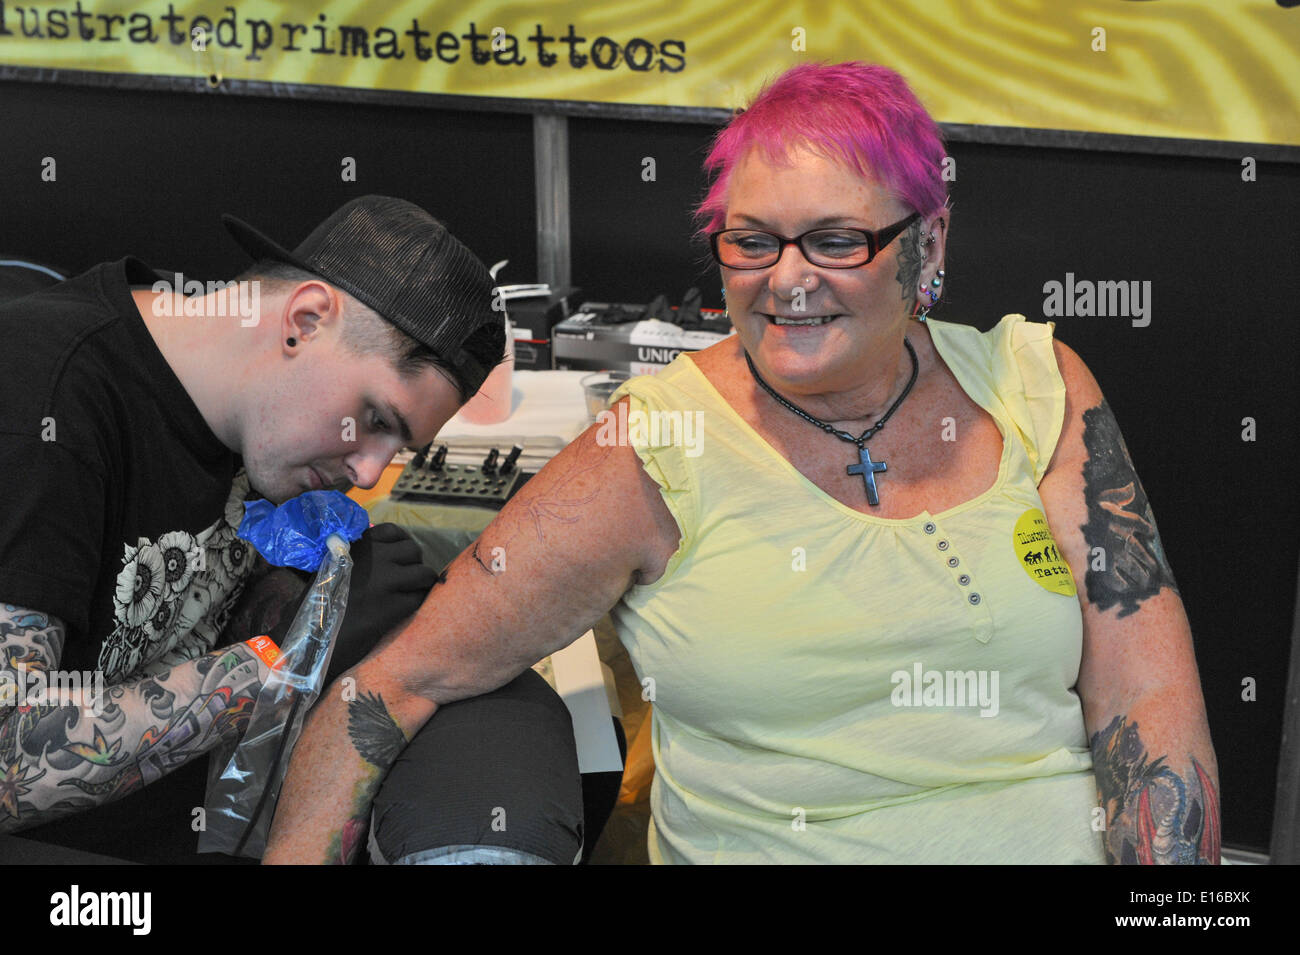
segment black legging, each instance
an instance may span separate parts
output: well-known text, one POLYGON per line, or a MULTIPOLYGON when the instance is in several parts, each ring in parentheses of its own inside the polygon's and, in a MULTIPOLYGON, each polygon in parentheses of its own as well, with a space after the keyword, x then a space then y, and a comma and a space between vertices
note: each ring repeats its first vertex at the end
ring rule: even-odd
POLYGON ((501 689, 441 707, 414 737, 388 773, 373 804, 369 851, 371 863, 418 864, 575 864, 581 855, 584 833, 582 788, 570 715, 562 700, 538 674, 529 669, 501 689))

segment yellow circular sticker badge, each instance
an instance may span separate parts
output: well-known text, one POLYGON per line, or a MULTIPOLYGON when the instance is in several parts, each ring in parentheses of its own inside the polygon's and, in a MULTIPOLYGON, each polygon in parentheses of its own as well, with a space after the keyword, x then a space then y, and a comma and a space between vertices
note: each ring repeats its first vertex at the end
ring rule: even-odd
POLYGON ((1013 547, 1025 571, 1032 579, 1046 590, 1068 596, 1076 596, 1077 590, 1069 567, 1057 547, 1044 514, 1037 508, 1025 511, 1016 522, 1013 534, 1013 547))

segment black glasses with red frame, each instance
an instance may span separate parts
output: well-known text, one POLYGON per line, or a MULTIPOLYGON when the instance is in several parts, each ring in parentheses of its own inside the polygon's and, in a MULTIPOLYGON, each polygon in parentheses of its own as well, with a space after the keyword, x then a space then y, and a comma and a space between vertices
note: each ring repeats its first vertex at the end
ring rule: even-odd
POLYGON ((916 211, 903 220, 876 231, 846 228, 815 229, 793 238, 755 229, 725 229, 710 235, 712 255, 719 264, 728 268, 746 270, 767 268, 777 263, 788 245, 797 245, 810 265, 828 268, 854 268, 867 264, 914 221, 921 217, 916 211))

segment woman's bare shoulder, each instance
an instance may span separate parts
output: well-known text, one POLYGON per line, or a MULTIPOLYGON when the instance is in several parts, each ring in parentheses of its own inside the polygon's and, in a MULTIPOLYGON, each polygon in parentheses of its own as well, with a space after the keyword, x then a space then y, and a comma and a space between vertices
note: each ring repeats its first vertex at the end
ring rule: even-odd
POLYGON ((743 368, 743 354, 737 336, 733 335, 721 341, 686 356, 686 360, 690 361, 729 404, 736 404, 733 400, 735 379, 738 370, 743 368))

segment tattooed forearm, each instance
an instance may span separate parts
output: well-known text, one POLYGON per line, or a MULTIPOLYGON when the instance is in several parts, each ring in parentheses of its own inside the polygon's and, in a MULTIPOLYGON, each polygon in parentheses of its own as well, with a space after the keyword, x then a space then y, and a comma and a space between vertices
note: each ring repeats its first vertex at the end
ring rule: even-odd
POLYGON ((1109 864, 1220 864, 1220 824, 1217 794, 1209 774, 1195 756, 1190 757, 1191 770, 1181 776, 1168 766, 1164 755, 1152 761, 1139 735, 1139 724, 1117 715, 1104 730, 1094 733, 1090 741, 1100 800, 1106 814, 1105 849, 1109 864))
POLYGON ((348 713, 348 726, 349 736, 358 753, 370 764, 386 772, 406 744, 406 737, 386 709, 381 695, 362 693, 360 698, 350 703, 348 713))
MULTIPOLYGON (((265 675, 265 665, 239 644, 184 663, 167 672, 104 688, 102 697, 71 702, 64 700, 15 700, 12 706, 0 706, 0 832, 15 831, 76 811, 117 799, 150 783, 244 729, 265 675)), ((63 639, 62 623, 28 611, 21 626, 12 608, 6 608, 8 629, 0 645, 5 661, 48 672, 56 667, 63 639)))
POLYGON ((328 861, 335 864, 349 864, 354 860, 366 833, 369 808, 380 782, 407 743, 407 738, 385 706, 381 695, 364 693, 348 705, 348 736, 357 752, 368 765, 366 775, 355 783, 352 798, 352 813, 332 839, 328 852, 328 861))
POLYGON ((1142 601, 1158 593, 1165 585, 1178 592, 1158 534, 1150 505, 1130 459, 1117 423, 1105 399, 1097 406, 1084 412, 1084 441, 1088 455, 1084 473, 1088 523, 1081 527, 1090 550, 1101 548, 1101 569, 1089 568, 1084 579, 1089 600, 1101 610, 1120 604, 1120 618, 1136 612, 1142 601))
MULTIPOLYGON (((400 688, 394 688, 388 702, 379 691, 368 689, 357 694, 326 692, 312 710, 292 756, 263 859, 264 864, 347 864, 354 861, 365 841, 371 806, 384 777, 413 734, 433 715, 437 705, 416 697, 406 697, 400 688)), ((357 681, 370 688, 363 663, 357 672, 357 681)))
POLYGON ((901 288, 901 297, 903 301, 910 301, 917 297, 920 277, 924 262, 920 246, 920 240, 924 224, 921 220, 913 223, 899 240, 898 267, 896 278, 901 288))

